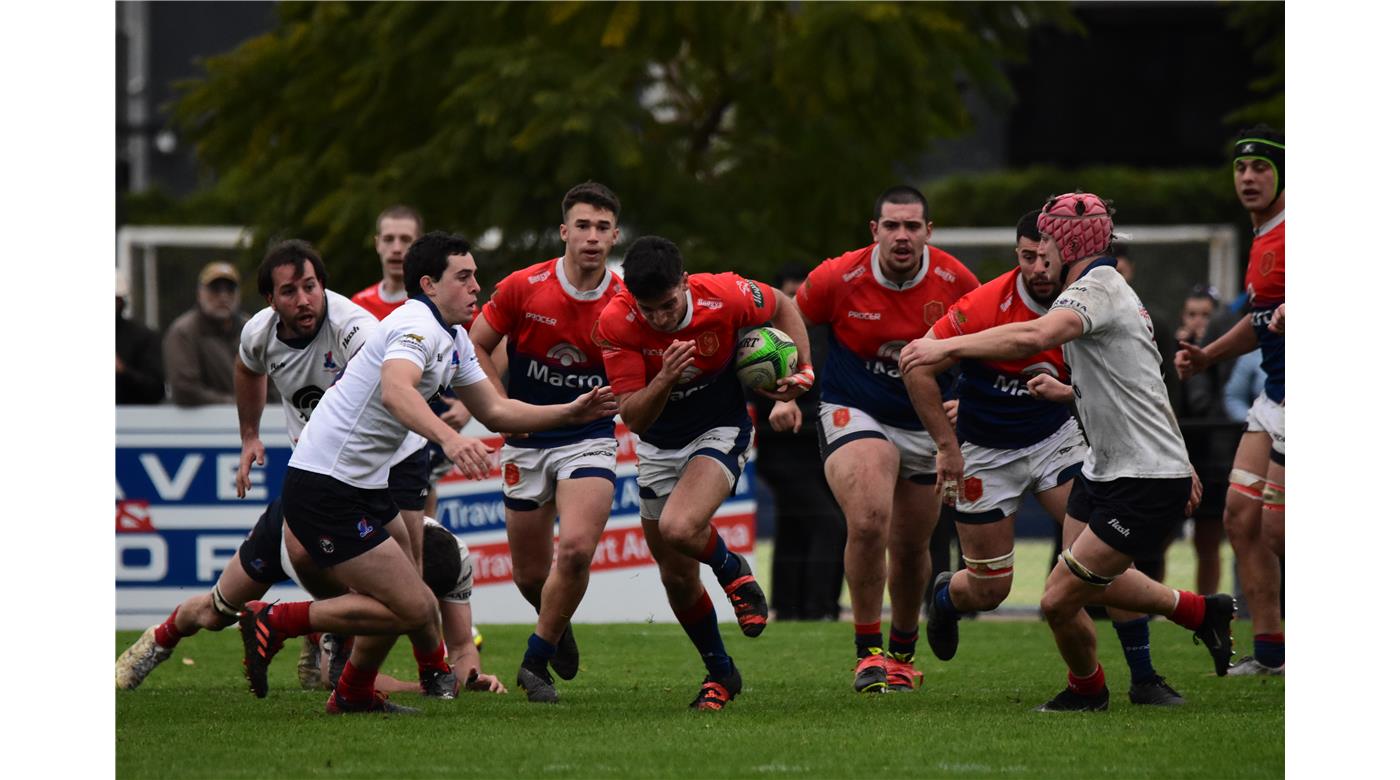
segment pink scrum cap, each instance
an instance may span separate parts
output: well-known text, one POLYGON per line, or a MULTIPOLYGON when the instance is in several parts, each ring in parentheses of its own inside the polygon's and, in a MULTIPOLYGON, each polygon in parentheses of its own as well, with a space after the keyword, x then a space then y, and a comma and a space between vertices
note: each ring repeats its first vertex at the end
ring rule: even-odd
POLYGON ((1109 247, 1113 230, 1112 215, 1113 211, 1103 199, 1092 193, 1073 192, 1051 197, 1046 203, 1037 219, 1037 229, 1043 234, 1053 238, 1066 264, 1088 257, 1092 257, 1104 253, 1109 247))

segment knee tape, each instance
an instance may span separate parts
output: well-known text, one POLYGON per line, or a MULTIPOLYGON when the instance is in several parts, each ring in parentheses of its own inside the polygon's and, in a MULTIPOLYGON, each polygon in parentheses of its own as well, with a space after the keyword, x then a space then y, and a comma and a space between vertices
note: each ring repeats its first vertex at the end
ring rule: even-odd
POLYGON ((1262 492, 1260 486, 1267 481, 1264 477, 1242 469, 1232 469, 1229 475, 1229 489, 1253 500, 1261 500, 1262 492))
POLYGON ((1261 497, 1264 509, 1282 512, 1284 508, 1284 486, 1267 481, 1262 492, 1261 497))
POLYGON ((973 559, 964 557, 968 572, 968 576, 977 579, 994 579, 1012 576, 1014 568, 1014 550, 1005 555, 990 559, 973 559))
POLYGON ((1116 577, 1104 577, 1091 571, 1076 560, 1069 549, 1064 549, 1061 554, 1062 559, 1071 573, 1090 585, 1103 587, 1110 584, 1116 577))
POLYGON ((243 605, 234 605, 224 597, 216 582, 211 591, 214 608, 221 614, 226 617, 236 620, 241 612, 243 605))

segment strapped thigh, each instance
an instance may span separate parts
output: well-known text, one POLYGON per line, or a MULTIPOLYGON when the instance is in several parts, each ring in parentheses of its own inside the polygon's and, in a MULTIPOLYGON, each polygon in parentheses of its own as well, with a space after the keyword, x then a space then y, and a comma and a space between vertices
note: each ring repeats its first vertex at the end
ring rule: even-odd
POLYGON ((1103 587, 1112 583, 1116 576, 1106 577, 1094 573, 1075 559, 1069 548, 1062 550, 1061 557, 1068 569, 1078 578, 1091 585, 1103 587))
POLYGON ((1002 556, 988 559, 973 559, 963 556, 968 572, 968 576, 977 579, 993 579, 1013 576, 1015 554, 1014 550, 1002 556))
POLYGON ((1243 469, 1234 468, 1229 475, 1229 489, 1234 491, 1252 500, 1262 500, 1263 491, 1260 486, 1267 482, 1266 478, 1243 469))
POLYGON ((244 604, 234 605, 225 598, 221 592, 217 582, 216 582, 211 591, 214 608, 222 615, 228 618, 237 620, 244 604))

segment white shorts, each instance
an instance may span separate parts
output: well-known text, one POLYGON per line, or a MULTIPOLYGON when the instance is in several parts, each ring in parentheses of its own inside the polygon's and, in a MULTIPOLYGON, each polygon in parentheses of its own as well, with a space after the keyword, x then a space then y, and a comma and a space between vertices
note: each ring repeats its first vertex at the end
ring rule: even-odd
POLYGON ((865 412, 857 408, 833 405, 823 402, 820 406, 821 436, 820 442, 823 461, 843 445, 864 438, 877 438, 892 442, 900 456, 899 477, 920 484, 934 484, 937 479, 935 460, 936 448, 929 433, 924 430, 909 430, 882 424, 865 412))
POLYGON ((504 445, 501 454, 504 503, 509 510, 530 511, 554 499, 557 481, 572 478, 601 477, 615 483, 617 442, 615 438, 593 438, 549 448, 533 448, 504 445))
POLYGON ((730 426, 709 429, 682 448, 663 449, 642 441, 637 442, 638 482, 641 504, 641 515, 644 519, 659 520, 666 499, 674 489, 685 467, 692 458, 702 456, 711 458, 724 466, 731 493, 748 459, 753 442, 753 431, 751 426, 746 425, 742 427, 730 426))
POLYGON ((1037 494, 1072 480, 1079 472, 1088 453, 1088 448, 1077 421, 1072 416, 1061 428, 1045 439, 1030 446, 1015 450, 990 448, 964 442, 961 449, 965 460, 963 495, 957 502, 958 522, 974 524, 995 522, 1016 513, 1025 492, 1029 490, 1037 494))
POLYGON ((1262 393, 1256 398, 1248 413, 1246 430, 1250 432, 1267 432, 1272 440, 1272 449, 1280 455, 1284 454, 1284 425, 1285 419, 1284 406, 1268 398, 1266 394, 1262 393))

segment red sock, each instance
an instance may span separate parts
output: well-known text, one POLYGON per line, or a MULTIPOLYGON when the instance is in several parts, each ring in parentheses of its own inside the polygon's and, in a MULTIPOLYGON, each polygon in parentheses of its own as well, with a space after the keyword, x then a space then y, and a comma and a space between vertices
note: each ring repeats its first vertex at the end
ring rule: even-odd
POLYGON ((312 602, 296 602, 280 603, 272 606, 268 614, 268 620, 273 629, 287 636, 299 636, 311 632, 309 613, 312 602))
POLYGON ((878 620, 872 623, 864 624, 854 624, 854 630, 857 635, 868 634, 877 634, 881 633, 882 625, 882 621, 878 620))
POLYGON ((421 651, 416 646, 412 650, 420 671, 431 669, 443 672, 450 672, 451 668, 446 659, 446 645, 440 642, 434 649, 426 653, 421 651))
POLYGON ((1080 695, 1091 696, 1099 693, 1105 688, 1105 675, 1100 664, 1091 675, 1084 677, 1078 677, 1072 672, 1068 672, 1069 689, 1080 695))
POLYGON ((707 591, 702 590, 700 596, 692 606, 684 610, 675 612, 679 622, 683 625, 688 625, 696 623, 705 618, 714 614, 715 610, 707 591))
POLYGON ((364 670, 357 669, 353 663, 347 661, 341 676, 336 685, 336 693, 343 699, 354 701, 363 701, 374 698, 374 683, 378 673, 377 667, 364 670))
POLYGON ((177 608, 166 621, 155 628, 154 637, 157 644, 164 648, 174 648, 180 639, 189 635, 180 631, 176 625, 176 618, 177 608))
POLYGON ((1205 609, 1205 601, 1203 596, 1189 591, 1178 591, 1179 596, 1177 604, 1169 617, 1171 621, 1191 630, 1199 628, 1204 619, 1205 609))
POLYGON ((719 536, 716 528, 711 524, 709 531, 709 537, 699 557, 702 562, 708 561, 714 554, 719 540, 719 536))

